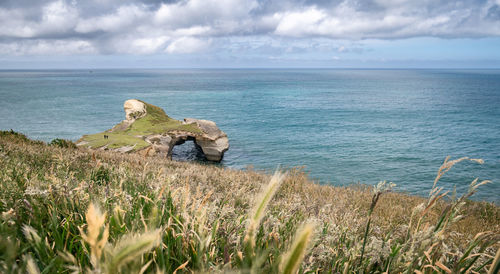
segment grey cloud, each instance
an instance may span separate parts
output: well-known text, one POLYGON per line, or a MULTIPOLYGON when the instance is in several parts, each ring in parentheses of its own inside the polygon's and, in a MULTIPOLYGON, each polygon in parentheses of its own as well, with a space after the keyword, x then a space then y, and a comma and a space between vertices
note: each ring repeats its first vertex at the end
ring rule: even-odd
MULTIPOLYGON (((334 40, 397 39, 424 36, 451 38, 500 36, 500 0, 460 0, 456 1, 434 0, 333 0, 284 0, 280 1, 262 0, 109 0, 42 0, 38 1, 22 0, 2 0, 0 4, 0 54, 37 54, 43 51, 49 43, 54 43, 62 54, 80 52, 94 52, 104 54, 122 53, 145 54, 166 52, 172 54, 204 50, 221 45, 216 41, 234 37, 264 37, 268 40, 278 41, 282 38, 307 39, 330 39, 332 45, 334 40)), ((300 47, 292 46, 291 51, 301 51, 300 47)))
POLYGON ((498 5, 494 5, 488 9, 488 12, 486 18, 490 20, 496 21, 500 20, 500 6, 498 5))

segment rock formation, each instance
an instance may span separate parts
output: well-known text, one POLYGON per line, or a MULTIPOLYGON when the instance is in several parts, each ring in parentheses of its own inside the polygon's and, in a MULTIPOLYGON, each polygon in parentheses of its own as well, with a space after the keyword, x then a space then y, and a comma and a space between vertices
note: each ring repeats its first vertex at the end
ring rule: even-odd
POLYGON ((228 150, 229 146, 227 135, 217 127, 214 121, 186 118, 182 122, 171 118, 160 108, 149 104, 139 100, 132 99, 125 101, 124 106, 126 119, 109 130, 104 132, 90 135, 84 135, 77 143, 77 145, 94 149, 102 149, 111 150, 123 153, 130 153, 143 151, 149 155, 154 154, 159 154, 171 157, 173 147, 183 143, 188 140, 193 140, 197 146, 199 146, 208 160, 218 162, 222 160, 224 153, 228 150))

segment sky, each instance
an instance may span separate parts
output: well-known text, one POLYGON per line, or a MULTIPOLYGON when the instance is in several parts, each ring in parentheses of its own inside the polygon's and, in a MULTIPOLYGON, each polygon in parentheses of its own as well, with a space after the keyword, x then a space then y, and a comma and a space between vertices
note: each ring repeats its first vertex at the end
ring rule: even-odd
POLYGON ((136 0, 0 0, 0 69, 87 68, 462 68, 500 68, 500 0, 311 0, 136 0))

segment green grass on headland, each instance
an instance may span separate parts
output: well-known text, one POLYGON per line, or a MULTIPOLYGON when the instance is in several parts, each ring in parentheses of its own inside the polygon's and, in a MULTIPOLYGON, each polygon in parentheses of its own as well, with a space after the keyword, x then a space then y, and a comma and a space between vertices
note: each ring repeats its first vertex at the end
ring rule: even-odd
POLYGON ((197 125, 193 124, 182 124, 182 122, 171 118, 164 112, 164 110, 156 106, 141 101, 146 105, 147 116, 137 119, 128 129, 124 131, 125 134, 135 136, 140 135, 144 135, 157 134, 166 132, 170 131, 179 130, 191 132, 197 134, 202 134, 201 128, 200 130, 197 125))
POLYGON ((139 150, 151 145, 142 139, 143 138, 133 136, 119 132, 120 133, 110 132, 99 133, 90 135, 86 135, 81 139, 89 143, 87 146, 94 148, 100 148, 105 146, 110 149, 113 149, 128 146, 134 147, 135 150, 139 150), (104 139, 104 135, 108 135, 108 139, 104 139))
POLYGON ((106 147, 110 149, 120 148, 126 146, 134 147, 133 151, 137 151, 149 146, 150 144, 143 140, 142 136, 166 133, 172 131, 185 131, 197 134, 202 134, 201 129, 195 124, 182 124, 182 122, 171 118, 159 107, 143 102, 146 106, 147 115, 136 120, 133 124, 128 127, 121 127, 118 124, 111 133, 110 130, 100 133, 83 136, 81 140, 87 142, 86 147, 97 148, 106 147), (110 136, 105 140, 104 135, 110 136))
MULTIPOLYGON (((143 157, 136 154, 123 154, 77 148, 59 141, 50 146, 13 132, 0 132, 0 273, 61 273, 78 272, 101 273, 180 273, 201 272, 282 273, 307 272, 346 273, 496 273, 500 232, 500 209, 492 203, 468 201, 466 197, 445 201, 450 194, 439 188, 439 180, 428 199, 389 192, 391 185, 382 183, 375 187, 336 187, 313 184, 300 170, 290 169, 286 175, 277 173, 274 177, 257 172, 232 170, 214 166, 177 162, 157 157, 143 157)), ((458 162, 446 161, 440 171, 440 177, 452 166, 458 162)), ((481 184, 478 180, 471 187, 471 194, 481 184)))

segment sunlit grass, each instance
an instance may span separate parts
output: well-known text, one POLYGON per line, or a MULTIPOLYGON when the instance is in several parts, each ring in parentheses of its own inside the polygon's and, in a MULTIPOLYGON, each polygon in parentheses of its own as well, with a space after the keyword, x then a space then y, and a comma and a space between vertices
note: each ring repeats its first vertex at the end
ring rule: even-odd
POLYGON ((286 273, 304 272, 347 273, 497 273, 499 268, 500 209, 492 203, 474 202, 466 199, 489 181, 473 180, 468 192, 453 196, 440 187, 439 179, 462 160, 481 164, 481 160, 465 158, 456 160, 446 159, 427 198, 418 197, 389 192, 391 185, 341 187, 323 186, 312 183, 300 170, 292 169, 271 176, 256 172, 224 169, 220 167, 170 161, 166 159, 71 148, 65 145, 48 145, 30 140, 19 134, 0 131, 0 273, 168 273, 199 272, 286 273))

